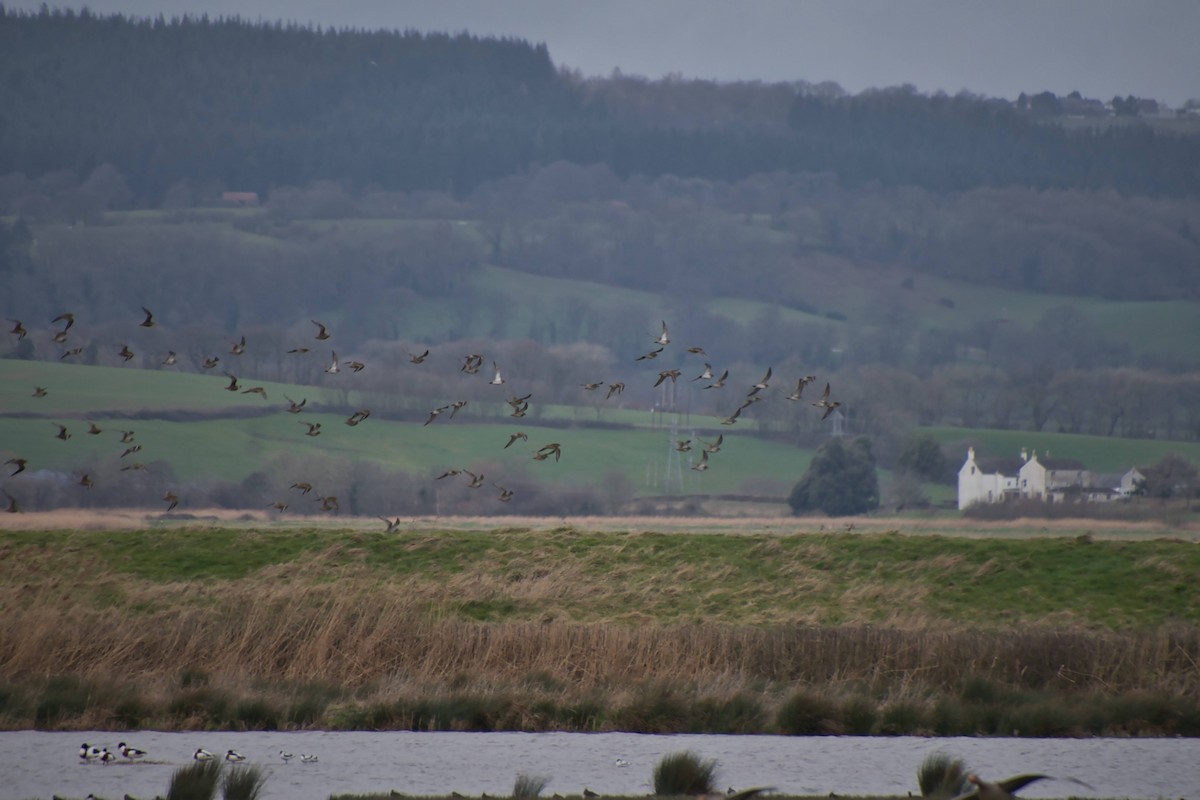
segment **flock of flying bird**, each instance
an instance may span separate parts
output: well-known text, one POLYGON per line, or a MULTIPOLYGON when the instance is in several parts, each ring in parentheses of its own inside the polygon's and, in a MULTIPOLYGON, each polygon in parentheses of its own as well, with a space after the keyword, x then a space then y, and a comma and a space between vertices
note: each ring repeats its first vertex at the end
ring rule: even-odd
MULTIPOLYGON (((761 401, 772 380, 772 368, 768 368, 762 378, 750 386, 744 400, 720 424, 733 426, 743 411, 761 401)), ((133 430, 120 430, 120 443, 128 446, 120 453, 121 471, 144 471, 148 465, 135 459, 125 462, 124 458, 142 453, 142 444, 136 442, 133 430)), ((695 445, 702 457, 690 468, 701 473, 709 468, 709 455, 719 453, 725 437, 721 434, 712 442, 701 440, 695 445)), ((655 348, 635 358, 634 362, 649 362, 660 356, 671 342, 667 323, 663 320, 660 333, 651 336, 655 348)), ((468 400, 458 400, 432 409, 422 425, 453 419, 458 411, 468 404, 468 400)), ((710 363, 704 362, 704 370, 691 381, 707 381, 702 390, 723 389, 730 378, 727 368, 718 377, 710 363)), ((63 324, 51 337, 53 342, 66 347, 77 316, 65 312, 51 320, 51 325, 63 324)), ((367 368, 360 360, 341 361, 333 348, 325 374, 337 375, 345 368, 355 374, 367 368)), ((268 394, 263 386, 244 386, 233 372, 222 370, 229 381, 224 390, 246 394, 256 394, 266 400, 268 394)), ((436 480, 465 475, 470 489, 479 489, 486 483, 484 474, 454 467, 437 476, 436 480)), ((623 393, 626 383, 597 381, 580 384, 583 390, 593 393, 604 388, 606 401, 623 393)), ((552 441, 530 452, 532 460, 562 460, 562 444, 552 441)), ((842 402, 832 399, 828 382, 822 393, 811 405, 823 411, 821 419, 826 419, 842 402)), ((527 415, 531 393, 509 396, 510 416, 518 419, 527 415)), ((475 376, 484 366, 484 357, 476 352, 463 356, 460 373, 475 376)), ((340 512, 338 496, 316 493, 314 501, 322 512, 340 512)), ((789 401, 800 401, 806 387, 817 379, 812 374, 798 377, 794 390, 785 397, 789 401)), ((683 373, 678 367, 659 371, 652 387, 657 388, 669 380, 674 385, 683 373)), ((344 421, 347 426, 356 427, 372 416, 369 408, 355 410, 344 421)), ((26 470, 30 460, 20 456, 9 458, 4 465, 16 467, 8 477, 14 477, 26 470)), ((333 337, 326 325, 313 319, 315 341, 325 343, 333 337)), ((168 487, 161 498, 168 512, 177 508, 182 499, 168 487)), ((307 397, 298 402, 285 395, 287 413, 300 414, 306 409, 307 397)), ((199 362, 202 369, 213 370, 223 363, 220 356, 205 354, 199 362)), ((306 429, 302 434, 313 438, 323 434, 322 423, 298 421, 306 429)), ((228 353, 236 357, 246 353, 247 339, 243 336, 231 344, 228 353)), ((304 496, 313 491, 313 483, 299 480, 287 488, 304 496)), ((493 481, 499 502, 510 502, 515 492, 493 481)), ((508 383, 495 360, 489 385, 500 386, 508 383)), ((4 488, 0 488, 7 502, 6 511, 15 513, 21 510, 19 502, 4 488)), ((9 333, 22 339, 30 333, 20 320, 10 319, 14 324, 9 333)), ((503 450, 517 442, 528 443, 529 436, 521 430, 511 434, 503 450)), ((157 328, 153 313, 144 306, 141 328, 157 328)), ((65 442, 73 436, 67 426, 55 421, 56 437, 65 442)), ((408 353, 410 363, 420 365, 430 357, 429 349, 421 353, 408 353)), ((81 355, 83 347, 65 348, 58 359, 67 360, 81 355)), ((78 485, 90 490, 96 482, 89 472, 78 476, 78 485)), ((126 343, 116 352, 126 363, 137 355, 126 343)), ((179 354, 169 350, 160 362, 164 367, 178 364, 179 354)), ((694 448, 690 438, 675 441, 675 450, 686 453, 694 448)), ((281 499, 267 506, 281 513, 289 509, 289 502, 281 499)), ((313 347, 301 346, 288 350, 287 354, 302 355, 313 352, 313 347)), ((688 347, 687 353, 703 359, 709 357, 702 347, 688 347)), ((47 387, 35 386, 32 397, 43 398, 51 394, 47 387)), ((381 518, 391 532, 400 526, 400 519, 381 518)), ((105 431, 90 421, 87 435, 99 435, 105 431)))

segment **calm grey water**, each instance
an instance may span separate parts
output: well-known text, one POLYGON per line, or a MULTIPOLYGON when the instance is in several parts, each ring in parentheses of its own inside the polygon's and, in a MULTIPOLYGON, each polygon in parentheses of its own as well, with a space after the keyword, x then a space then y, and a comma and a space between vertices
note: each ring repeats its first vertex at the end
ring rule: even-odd
POLYGON ((195 748, 202 747, 220 755, 233 748, 269 772, 262 800, 326 800, 331 794, 398 791, 410 795, 467 794, 510 795, 518 774, 547 776, 545 795, 581 793, 585 786, 601 793, 628 795, 648 793, 654 764, 665 754, 688 749, 716 762, 720 788, 771 785, 783 793, 817 795, 917 794, 916 770, 924 756, 937 750, 962 759, 985 777, 998 778, 1029 771, 1080 778, 1096 788, 1092 792, 1074 783, 1038 782, 1021 791, 1024 797, 1200 798, 1200 739, 1049 739, 802 737, 698 735, 578 734, 355 732, 247 733, 209 732, 26 732, 0 732, 0 800, 95 796, 119 800, 127 793, 141 799, 165 793, 173 770, 190 762, 195 748), (84 741, 115 751, 119 740, 148 751, 147 763, 83 764, 77 754, 84 741), (300 753, 317 754, 318 763, 299 764, 300 753), (278 755, 281 748, 296 755, 287 765, 278 755))

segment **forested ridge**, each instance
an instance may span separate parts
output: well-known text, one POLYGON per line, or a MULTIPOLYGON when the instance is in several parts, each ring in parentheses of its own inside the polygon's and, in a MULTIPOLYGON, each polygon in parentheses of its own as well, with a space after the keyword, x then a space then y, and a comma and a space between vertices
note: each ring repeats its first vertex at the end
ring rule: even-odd
MULTIPOLYGON (((321 380, 320 366, 278 357, 319 318, 337 328, 341 355, 365 360, 372 377, 430 346, 522 362, 542 401, 577 404, 580 383, 627 369, 663 317, 679 339, 706 343, 735 376, 820 372, 845 392, 849 428, 873 436, 885 461, 913 425, 954 425, 1189 440, 1200 437, 1197 366, 1200 355, 1200 136, 1139 121, 1125 102, 1122 121, 1067 126, 1044 96, 1016 103, 964 94, 923 96, 903 86, 848 95, 833 86, 582 77, 552 63, 548 47, 520 41, 398 31, 327 30, 225 19, 138 20, 47 10, 0 14, 0 317, 24 320, 32 334, 0 343, 8 358, 62 360, 49 320, 70 308, 82 321, 71 333, 82 363, 125 366, 118 352, 147 305, 178 346, 183 371, 247 335, 246 377, 304 383, 321 380), (257 192, 254 208, 219 208, 225 191, 257 192)), ((810 443, 823 432, 764 405, 746 414, 810 443)), ((453 359, 404 391, 434 400, 460 377, 453 359)), ((630 383, 627 402, 642 408, 656 402, 653 391, 630 383)), ((160 357, 140 350, 130 367, 160 368, 160 357)), ((657 366, 691 369, 669 354, 657 366)))
POLYGON ((620 77, 585 80, 553 64, 546 45, 457 34, 320 29, 289 24, 197 17, 141 19, 44 9, 41 13, 3 12, 0 28, 0 172, 36 175, 66 169, 82 175, 107 162, 125 175, 135 203, 155 205, 179 180, 258 192, 325 179, 393 191, 446 190, 462 194, 490 179, 556 160, 606 165, 620 176, 665 174, 728 181, 770 171, 833 173, 845 184, 912 185, 939 191, 1011 185, 1045 188, 1115 189, 1127 193, 1194 196, 1200 188, 1200 137, 1162 133, 1146 126, 1106 126, 1071 132, 1003 101, 969 95, 925 97, 904 87, 850 95, 807 85, 717 84, 679 80, 649 82, 620 77))

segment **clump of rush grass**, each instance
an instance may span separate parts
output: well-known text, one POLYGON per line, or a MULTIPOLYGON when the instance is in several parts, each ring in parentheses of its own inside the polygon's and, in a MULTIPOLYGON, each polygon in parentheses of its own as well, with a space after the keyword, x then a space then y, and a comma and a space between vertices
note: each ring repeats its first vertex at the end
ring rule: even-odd
POLYGON ((221 782, 223 800, 257 800, 262 791, 266 781, 266 775, 260 767, 255 766, 239 765, 228 771, 224 776, 221 782))
POLYGON ((532 798, 537 798, 543 790, 548 781, 547 777, 528 775, 523 773, 518 775, 515 781, 512 796, 515 800, 520 799, 532 800, 532 798))
POLYGON ((917 777, 922 796, 928 798, 947 798, 956 796, 962 792, 965 783, 966 767, 961 759, 953 758, 942 752, 934 752, 924 758, 918 768, 917 777))
POLYGON ((654 793, 660 796, 705 795, 714 792, 716 762, 712 760, 704 760, 690 750, 665 755, 658 763, 653 772, 654 793))
POLYGON ((177 769, 172 775, 165 800, 213 800, 222 769, 222 764, 217 761, 197 761, 187 766, 177 769))

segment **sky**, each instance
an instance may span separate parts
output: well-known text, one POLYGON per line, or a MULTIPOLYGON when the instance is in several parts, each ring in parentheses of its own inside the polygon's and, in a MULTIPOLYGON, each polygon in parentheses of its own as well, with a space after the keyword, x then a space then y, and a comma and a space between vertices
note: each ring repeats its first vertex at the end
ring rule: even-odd
MULTIPOLYGON (((334 0, 87 0, 91 11, 141 16, 204 14, 340 27, 404 29, 512 37, 546 44, 555 63, 590 76, 620 72, 655 79, 674 73, 690 79, 835 82, 850 92, 912 83, 922 93, 963 91, 1013 99, 1022 91, 1031 94, 1049 90, 1062 96, 1076 89, 1086 97, 1108 100, 1117 95, 1155 98, 1175 107, 1200 96, 1200 0, 334 0)), ((36 9, 43 0, 0 0, 8 9, 36 9)), ((49 2, 52 7, 80 8, 78 2, 49 2)))

